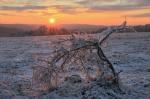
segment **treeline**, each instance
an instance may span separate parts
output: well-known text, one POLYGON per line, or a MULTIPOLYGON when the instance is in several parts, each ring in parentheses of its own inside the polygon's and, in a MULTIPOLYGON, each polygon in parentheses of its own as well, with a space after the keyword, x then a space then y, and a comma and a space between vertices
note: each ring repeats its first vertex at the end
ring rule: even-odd
POLYGON ((19 29, 21 30, 15 29, 10 29, 5 27, 4 29, 4 27, 0 27, 0 37, 17 37, 32 36, 39 36, 54 35, 67 35, 71 33, 72 32, 64 28, 59 29, 52 27, 40 26, 39 28, 31 30, 26 30, 28 31, 23 30, 19 29))
MULTIPOLYGON (((139 32, 150 32, 150 24, 145 24, 147 25, 140 25, 134 26, 130 26, 125 29, 121 31, 118 31, 123 33, 126 32, 136 32, 134 31, 139 32)), ((104 30, 108 28, 107 27, 104 27, 100 28, 96 31, 93 33, 100 33, 104 30)))
POLYGON ((133 26, 133 28, 138 32, 150 32, 150 24, 145 24, 147 25, 143 25, 133 26))
POLYGON ((59 29, 52 27, 40 26, 39 28, 35 30, 27 31, 25 34, 29 36, 40 36, 53 35, 64 35, 69 34, 72 32, 64 28, 59 29))
MULTIPOLYGON (((79 30, 75 29, 77 30, 72 30, 63 28, 59 29, 52 27, 40 26, 38 29, 25 32, 26 33, 20 33, 20 35, 25 36, 39 36, 54 35, 68 35, 73 33, 80 34, 86 34, 86 33, 90 34, 88 33, 92 34, 96 33, 100 33, 108 27, 99 27, 98 29, 90 31, 90 32, 85 31, 87 30, 81 30, 83 31, 79 30)), ((147 24, 145 25, 131 26, 125 30, 123 31, 119 31, 122 32, 131 32, 135 31, 140 32, 150 32, 150 24, 147 24)))
POLYGON ((0 26, 0 37, 11 37, 16 35, 20 33, 21 31, 21 33, 24 32, 23 30, 14 28, 11 28, 0 26))
POLYGON ((40 36, 55 35, 63 35, 78 34, 84 34, 89 33, 87 34, 97 33, 97 31, 101 32, 102 30, 103 32, 104 28, 99 28, 95 30, 90 29, 92 30, 90 31, 85 29, 81 30, 83 29, 72 29, 60 28, 60 29, 53 27, 47 27, 43 25, 44 26, 41 26, 37 29, 29 31, 23 32, 25 33, 20 33, 20 35, 25 36, 40 36))
MULTIPOLYGON (((98 27, 97 27, 94 29, 84 28, 83 29, 79 28, 80 29, 76 28, 77 29, 61 28, 60 29, 53 27, 47 27, 43 25, 44 26, 40 26, 37 28, 32 30, 28 30, 26 31, 21 29, 13 28, 9 28, 0 26, 0 37, 17 37, 32 36, 40 36, 55 35, 67 35, 75 33, 78 34, 84 34, 88 33, 89 34, 100 33, 107 28, 106 26, 98 27)), ((145 24, 147 25, 130 26, 128 27, 131 27, 124 30, 125 31, 119 31, 122 32, 131 32, 135 31, 140 32, 150 32, 150 24, 145 24)))
POLYGON ((145 24, 147 25, 140 25, 134 26, 130 26, 124 30, 120 32, 150 32, 150 24, 145 24))

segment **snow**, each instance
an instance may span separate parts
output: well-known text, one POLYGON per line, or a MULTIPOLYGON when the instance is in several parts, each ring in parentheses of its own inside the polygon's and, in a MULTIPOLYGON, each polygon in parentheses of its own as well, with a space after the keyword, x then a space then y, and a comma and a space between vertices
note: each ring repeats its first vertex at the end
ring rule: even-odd
POLYGON ((149 99, 150 97, 150 72, 148 72, 148 70, 150 67, 150 45, 150 33, 116 33, 111 36, 107 43, 108 45, 102 50, 105 50, 106 54, 114 65, 117 70, 123 70, 123 71, 120 75, 121 80, 123 84, 128 86, 133 89, 137 92, 140 99, 149 99), (144 94, 144 98, 143 96, 144 94))
MULTIPOLYGON (((112 99, 113 96, 106 94, 107 93, 115 95, 114 97, 128 99, 149 99, 150 97, 150 41, 150 33, 146 33, 115 33, 112 35, 110 37, 103 48, 104 52, 109 59, 114 65, 117 70, 118 71, 122 70, 120 77, 122 85, 132 90, 131 92, 127 92, 125 95, 119 94, 113 90, 108 88, 108 89, 101 87, 97 87, 97 82, 93 82, 90 85, 90 89, 86 90, 85 98, 101 97, 103 99, 112 99)), ((42 57, 40 58, 46 58, 50 55, 53 50, 52 46, 54 41, 57 41, 58 39, 69 38, 68 36, 36 36, 34 37, 4 37, 0 38, 0 99, 2 96, 2 99, 6 97, 10 98, 9 96, 13 95, 17 93, 17 98, 24 98, 28 97, 27 94, 20 96, 21 93, 18 93, 18 89, 14 90, 14 86, 19 86, 15 83, 23 80, 23 83, 27 85, 26 87, 31 85, 25 81, 31 80, 33 72, 33 67, 40 64, 36 58, 42 57)), ((60 86, 60 90, 59 88, 51 93, 47 93, 41 96, 43 98, 49 97, 53 97, 53 99, 78 99, 83 98, 80 91, 87 85, 83 82, 76 84, 70 84, 67 82, 60 86), (73 92, 69 93, 71 89, 73 92), (58 95, 62 93, 64 95, 58 95), (68 93, 65 93, 65 89, 66 91, 68 93)), ((28 91, 30 92, 30 96, 38 94, 38 93, 28 91)))

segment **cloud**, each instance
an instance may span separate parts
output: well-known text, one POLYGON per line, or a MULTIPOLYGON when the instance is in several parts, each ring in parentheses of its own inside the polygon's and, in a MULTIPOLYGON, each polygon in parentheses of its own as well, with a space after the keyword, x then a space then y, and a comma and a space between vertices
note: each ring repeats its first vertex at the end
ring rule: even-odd
POLYGON ((44 11, 40 11, 42 12, 36 12, 36 14, 40 14, 42 16, 51 16, 57 14, 57 13, 50 12, 44 11))
MULTIPOLYGON (((81 11, 77 9, 88 9, 83 11, 88 12, 93 12, 110 11, 126 11, 133 10, 146 9, 150 9, 150 0, 35 0, 29 1, 31 0, 0 0, 0 10, 13 10, 17 11, 32 10, 45 10, 45 12, 48 8, 50 9, 54 9, 58 11, 59 12, 67 14, 74 14, 82 12, 81 11)), ((48 16, 48 13, 47 14, 48 16)))
POLYGON ((123 11, 127 10, 131 10, 144 9, 149 9, 150 7, 150 0, 75 0, 76 3, 82 6, 87 8, 91 11, 120 11, 124 10, 123 11))
POLYGON ((55 9, 59 12, 67 14, 73 14, 78 13, 77 9, 78 7, 71 5, 54 5, 50 6, 50 8, 54 8, 55 9))
POLYGON ((129 15, 129 17, 149 17, 150 19, 150 13, 141 13, 143 14, 139 14, 129 15))
POLYGON ((93 11, 98 11, 96 12, 101 11, 125 11, 132 10, 145 9, 149 9, 150 7, 141 6, 137 6, 123 5, 117 5, 119 6, 113 5, 109 5, 111 6, 93 6, 89 7, 89 10, 95 12, 93 11))
POLYGON ((21 17, 26 16, 28 15, 16 14, 4 13, 0 13, 0 16, 23 16, 21 17))
POLYGON ((0 13, 0 16, 19 16, 17 15, 12 14, 14 15, 11 14, 1 13, 0 13))
POLYGON ((26 6, 0 6, 0 9, 3 10, 14 10, 18 11, 29 10, 39 10, 49 8, 46 6, 38 6, 28 5, 26 6))

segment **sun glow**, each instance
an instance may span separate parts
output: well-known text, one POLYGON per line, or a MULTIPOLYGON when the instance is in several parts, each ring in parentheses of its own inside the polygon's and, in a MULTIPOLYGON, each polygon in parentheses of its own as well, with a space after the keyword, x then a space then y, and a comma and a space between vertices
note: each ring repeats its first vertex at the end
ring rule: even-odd
POLYGON ((49 18, 49 22, 50 24, 54 24, 55 23, 55 19, 53 18, 49 18))

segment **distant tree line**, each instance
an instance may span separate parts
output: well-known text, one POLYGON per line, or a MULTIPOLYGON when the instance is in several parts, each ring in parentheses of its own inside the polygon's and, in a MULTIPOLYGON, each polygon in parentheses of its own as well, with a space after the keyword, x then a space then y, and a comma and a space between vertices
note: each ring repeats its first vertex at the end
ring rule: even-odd
POLYGON ((133 28, 138 32, 150 32, 150 24, 145 24, 147 25, 143 25, 133 26, 133 28))
POLYGON ((35 30, 27 31, 25 34, 29 36, 40 36, 53 35, 63 35, 70 34, 70 31, 64 28, 58 29, 53 27, 49 27, 49 28, 45 26, 40 26, 39 28, 35 30))
POLYGON ((130 27, 120 32, 150 32, 150 24, 145 24, 147 25, 142 25, 132 26, 128 26, 130 27))
POLYGON ((90 34, 99 33, 106 29, 106 26, 105 28, 103 27, 102 29, 102 27, 96 30, 88 31, 85 30, 71 29, 60 28, 60 29, 53 27, 47 27, 43 25, 44 26, 40 26, 38 29, 24 32, 25 33, 21 33, 20 35, 25 36, 39 36, 54 35, 63 35, 78 34, 88 34, 86 33, 90 34))
POLYGON ((96 33, 100 33, 108 28, 106 27, 101 27, 95 31, 93 32, 96 33))
MULTIPOLYGON (((88 34, 86 33, 91 34, 100 33, 106 29, 108 28, 106 27, 100 27, 96 29, 90 30, 92 31, 87 31, 86 29, 80 30, 82 29, 74 29, 74 30, 62 28, 59 29, 54 27, 48 27, 43 25, 36 29, 27 31, 20 30, 11 28, 8 28, 0 27, 0 37, 16 37, 31 36, 40 36, 55 35, 62 35, 77 34, 88 34)), ((132 28, 128 28, 122 31, 119 32, 133 32, 133 30, 137 31, 138 32, 150 32, 150 24, 145 24, 147 25, 141 25, 133 26, 129 26, 132 28)))
MULTIPOLYGON (((128 26, 130 27, 123 30, 119 31, 123 33, 124 32, 135 32, 133 31, 140 32, 150 32, 150 24, 145 24, 147 25, 142 25, 132 26, 128 26)), ((93 33, 100 33, 106 29, 107 29, 107 27, 104 27, 100 28, 93 33)), ((113 26, 112 25, 112 27, 113 27, 113 26)))

